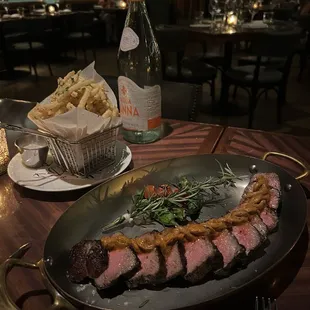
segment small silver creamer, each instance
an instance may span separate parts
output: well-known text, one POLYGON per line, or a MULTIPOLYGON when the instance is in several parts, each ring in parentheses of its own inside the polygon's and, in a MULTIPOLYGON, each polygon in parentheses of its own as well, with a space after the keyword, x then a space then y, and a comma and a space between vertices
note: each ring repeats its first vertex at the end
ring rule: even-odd
POLYGON ((43 137, 31 135, 23 135, 15 141, 15 145, 21 155, 22 161, 24 165, 30 168, 37 168, 41 167, 46 163, 48 152, 48 146, 45 139, 43 137))

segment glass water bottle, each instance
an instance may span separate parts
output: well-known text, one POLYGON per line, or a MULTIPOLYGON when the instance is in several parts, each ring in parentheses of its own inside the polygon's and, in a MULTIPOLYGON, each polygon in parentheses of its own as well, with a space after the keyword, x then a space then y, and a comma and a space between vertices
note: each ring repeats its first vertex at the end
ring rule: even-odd
POLYGON ((160 51, 151 26, 146 7, 145 1, 141 0, 129 0, 129 4, 128 11, 118 53, 118 58, 119 76, 118 80, 120 111, 123 122, 123 135, 125 140, 134 143, 148 143, 153 142, 159 139, 161 135, 161 83, 162 79, 160 51))

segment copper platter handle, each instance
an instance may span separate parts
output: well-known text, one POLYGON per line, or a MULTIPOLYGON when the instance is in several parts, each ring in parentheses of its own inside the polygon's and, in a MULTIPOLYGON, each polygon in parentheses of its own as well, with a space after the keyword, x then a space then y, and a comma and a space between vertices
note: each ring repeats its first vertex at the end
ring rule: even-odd
POLYGON ((268 156, 277 156, 285 158, 290 160, 296 163, 303 168, 304 172, 300 175, 295 178, 296 180, 300 180, 308 176, 309 175, 309 171, 306 165, 299 160, 289 155, 283 153, 277 152, 268 152, 263 155, 262 160, 266 160, 268 156))
POLYGON ((31 246, 30 244, 25 244, 16 252, 12 255, 0 265, 0 309, 13 310, 20 310, 11 298, 8 292, 6 279, 8 274, 12 269, 12 268, 17 266, 26 268, 31 269, 37 269, 40 271, 42 279, 47 289, 51 295, 53 299, 53 304, 49 308, 50 310, 54 309, 54 310, 58 309, 77 310, 70 302, 60 295, 50 282, 47 277, 44 270, 44 264, 42 259, 36 263, 30 263, 25 261, 21 259, 31 246))

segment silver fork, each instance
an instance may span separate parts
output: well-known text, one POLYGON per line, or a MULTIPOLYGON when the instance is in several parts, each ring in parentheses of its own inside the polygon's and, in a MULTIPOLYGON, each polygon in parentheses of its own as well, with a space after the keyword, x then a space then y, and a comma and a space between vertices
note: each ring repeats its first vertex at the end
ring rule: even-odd
POLYGON ((275 299, 260 297, 262 298, 256 297, 255 302, 255 310, 278 310, 277 304, 275 299))

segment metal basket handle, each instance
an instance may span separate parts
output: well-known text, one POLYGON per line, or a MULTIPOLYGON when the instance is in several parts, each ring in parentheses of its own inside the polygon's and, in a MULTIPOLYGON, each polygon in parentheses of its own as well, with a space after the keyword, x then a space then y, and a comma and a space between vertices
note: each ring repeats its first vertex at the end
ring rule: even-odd
POLYGON ((309 175, 309 171, 305 164, 303 163, 299 160, 289 155, 283 153, 277 152, 268 152, 263 155, 262 160, 266 160, 268 156, 277 156, 285 158, 290 160, 296 163, 303 168, 304 172, 300 175, 295 178, 296 180, 300 180, 308 176, 309 175))
POLYGON ((29 249, 31 246, 30 242, 21 247, 5 261, 0 265, 0 309, 13 310, 20 310, 14 302, 9 295, 7 287, 7 281, 6 281, 8 273, 12 270, 12 268, 17 266, 26 268, 35 269, 39 269, 44 284, 51 295, 53 299, 53 304, 49 308, 50 310, 55 309, 53 310, 59 309, 76 310, 76 308, 62 296, 61 296, 53 286, 48 279, 44 270, 44 264, 42 259, 36 263, 30 263, 25 261, 21 259, 29 249))

